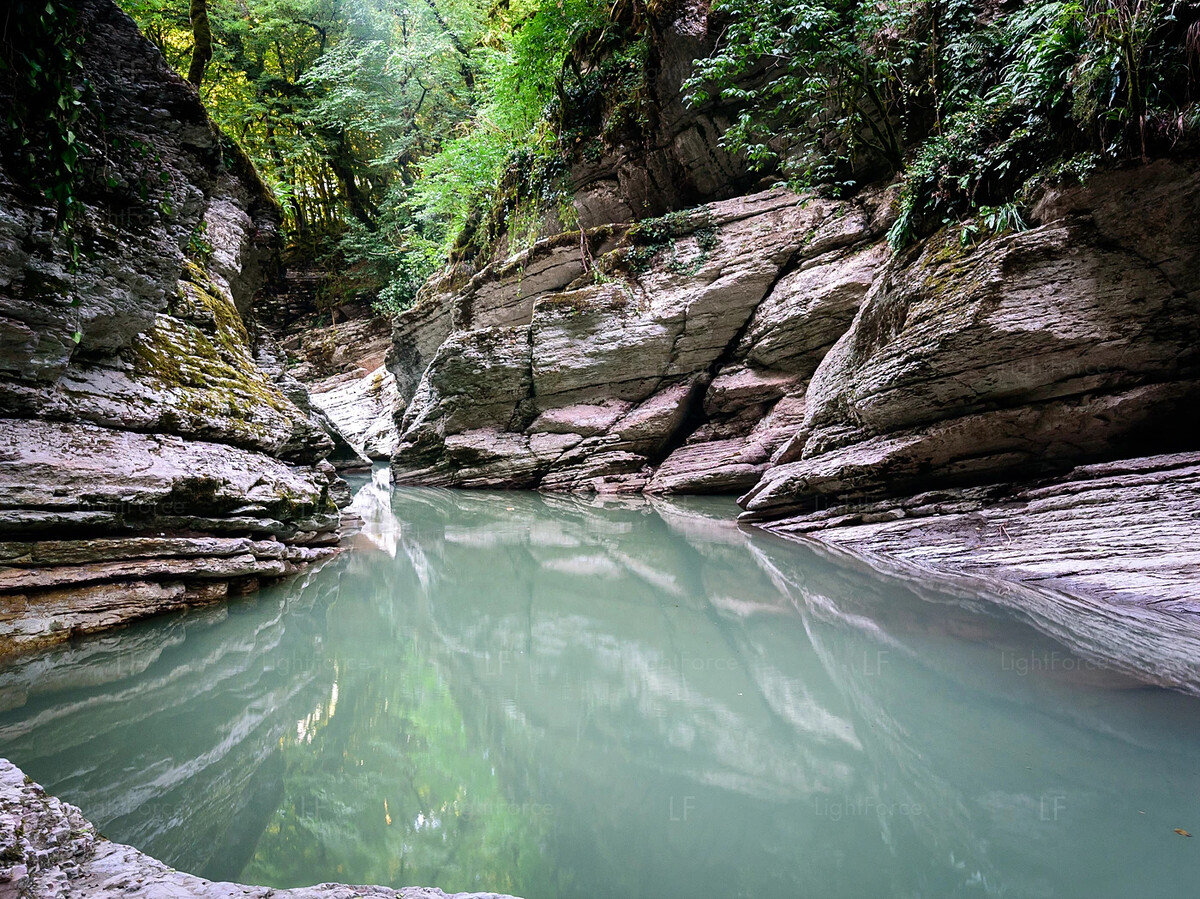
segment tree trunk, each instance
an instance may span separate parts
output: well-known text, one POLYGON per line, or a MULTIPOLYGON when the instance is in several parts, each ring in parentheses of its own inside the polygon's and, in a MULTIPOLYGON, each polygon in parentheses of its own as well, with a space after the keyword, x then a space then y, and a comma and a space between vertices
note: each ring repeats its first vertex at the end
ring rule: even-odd
POLYGON ((190 18, 193 30, 194 44, 187 80, 198 87, 202 84, 206 68, 213 55, 212 35, 207 10, 207 0, 190 0, 190 18))

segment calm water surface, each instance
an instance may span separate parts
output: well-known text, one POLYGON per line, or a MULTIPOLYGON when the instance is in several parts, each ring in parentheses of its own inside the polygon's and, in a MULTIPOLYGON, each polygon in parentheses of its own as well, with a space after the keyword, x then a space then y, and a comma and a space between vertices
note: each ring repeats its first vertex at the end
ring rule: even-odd
POLYGON ((355 551, 298 580, 226 607, 162 618, 26 660, 0 673, 0 753, 86 812, 107 835, 203 876, 285 887, 328 881, 496 890, 536 899, 803 897, 1184 897, 1200 890, 1200 840, 1177 836, 1175 827, 1200 833, 1200 701, 1111 671, 1090 660, 1124 651, 1083 637, 1072 650, 993 601, 884 578, 780 540, 735 529, 731 501, 600 501, 530 495, 366 488, 357 501, 368 522, 355 551))

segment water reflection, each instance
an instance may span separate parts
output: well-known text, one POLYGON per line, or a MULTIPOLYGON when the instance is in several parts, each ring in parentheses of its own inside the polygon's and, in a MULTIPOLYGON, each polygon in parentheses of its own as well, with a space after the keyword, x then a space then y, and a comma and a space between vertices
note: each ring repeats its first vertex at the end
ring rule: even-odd
POLYGON ((1145 680, 1188 684, 1200 655, 1169 619, 1143 619, 1136 639, 1122 642, 1113 611, 1069 618, 1046 600, 995 596, 894 578, 732 525, 728 501, 609 500, 409 489, 395 495, 379 480, 358 493, 359 551, 251 602, 146 624, 22 663, 0 674, 0 751, 86 811, 106 833, 205 876, 287 886, 332 880, 499 890, 526 896, 1037 896, 1182 895, 1200 872, 1194 847, 1171 831, 1200 827, 1196 699, 1144 685, 1145 680))

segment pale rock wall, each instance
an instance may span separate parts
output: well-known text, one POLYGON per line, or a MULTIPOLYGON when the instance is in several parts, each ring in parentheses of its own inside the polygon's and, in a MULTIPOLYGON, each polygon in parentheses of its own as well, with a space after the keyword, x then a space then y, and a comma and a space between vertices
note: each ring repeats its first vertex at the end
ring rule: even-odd
POLYGON ((742 492, 746 521, 963 573, 1007 576, 1121 602, 1196 610, 1194 518, 1200 517, 1200 497, 1189 456, 1200 449, 1191 422, 1200 402, 1200 165, 1182 157, 1094 175, 1085 187, 1048 188, 1025 230, 964 243, 951 228, 897 255, 884 242, 895 193, 868 189, 849 202, 802 197, 777 190, 709 205, 638 225, 597 229, 596 271, 586 272, 578 235, 564 235, 480 273, 466 286, 447 283, 397 324, 398 381, 415 385, 402 418, 393 469, 398 483, 581 491, 742 492), (559 280, 537 280, 533 296, 519 295, 524 259, 557 252, 559 280), (979 533, 1004 544, 983 553, 979 533))
POLYGON ((777 190, 707 206, 669 219, 672 236, 649 245, 638 235, 618 237, 608 228, 588 236, 598 268, 586 273, 578 235, 568 236, 480 272, 464 289, 436 293, 398 322, 396 343, 407 350, 398 381, 417 384, 401 421, 401 441, 392 465, 397 481, 458 486, 514 486, 611 491, 727 492, 752 486, 803 412, 803 387, 837 334, 848 324, 871 280, 868 273, 885 261, 878 244, 888 224, 888 195, 870 191, 850 202, 819 200, 777 190), (803 280, 838 283, 818 296, 796 288, 803 280), (440 322, 449 336, 431 353, 430 322, 440 322), (805 339, 793 345, 788 333, 802 329, 805 339), (812 318, 813 328, 798 325, 797 317, 812 318))

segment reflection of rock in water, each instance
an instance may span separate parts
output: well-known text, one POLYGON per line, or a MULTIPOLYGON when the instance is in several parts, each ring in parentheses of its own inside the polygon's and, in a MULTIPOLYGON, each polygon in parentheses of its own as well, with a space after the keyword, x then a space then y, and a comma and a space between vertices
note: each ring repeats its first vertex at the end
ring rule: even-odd
POLYGON ((228 614, 238 617, 237 627, 214 627, 226 618, 226 610, 207 610, 117 632, 14 664, 2 674, 14 707, 0 717, 0 746, 55 793, 82 807, 103 833, 112 833, 176 867, 214 878, 234 877, 245 863, 282 790, 279 740, 328 688, 326 673, 313 665, 315 632, 302 612, 337 584, 328 573, 262 592, 260 600, 228 606, 228 614), (130 756, 130 730, 141 735, 137 751, 130 756), (65 672, 61 679, 43 676, 56 670, 65 672))
MULTIPOLYGON (((975 889, 1024 895, 1053 893, 1103 867, 1091 847, 1109 838, 1115 812, 1129 803, 1181 815, 1187 796, 1163 771, 1194 772, 1200 759, 1177 718, 1195 711, 1187 698, 1159 690, 1128 691, 1139 683, 1086 660, 1149 666, 1163 681, 1195 650, 1139 637, 1128 660, 1099 613, 1065 634, 1068 616, 1008 610, 1013 600, 892 577, 730 524, 731 503, 405 490, 394 495, 379 477, 355 500, 369 551, 348 554, 288 591, 268 592, 260 602, 179 618, 77 645, 0 674, 0 693, 12 708, 0 716, 0 747, 129 841, 210 876, 292 883, 300 876, 344 878, 329 864, 398 880, 414 869, 390 866, 398 859, 435 874, 479 861, 507 874, 511 851, 542 859, 553 875, 503 888, 552 896, 587 883, 589 895, 697 895, 728 887, 759 895, 793 895, 823 884, 827 895, 949 895, 975 889), (496 809, 546 803, 554 816, 532 821, 496 809), (1018 663, 1054 655, 1046 670, 1018 670, 1018 663), (1065 794, 1076 819, 1052 821, 1065 794), (448 829, 432 835, 422 822, 437 814, 448 829), (130 752, 130 729, 145 736, 130 752)), ((1117 828, 1147 863, 1163 859, 1161 843, 1117 828)), ((1113 862, 1113 885, 1133 883, 1113 862)))
POLYGON ((364 544, 386 553, 394 558, 400 535, 400 524, 391 508, 393 492, 390 467, 378 467, 372 472, 370 481, 359 489, 347 511, 361 519, 362 526, 355 542, 360 545, 364 544))
MULTIPOLYGON (((483 744, 504 743, 512 755, 554 760, 537 768, 560 772, 552 789, 582 815, 591 815, 598 853, 627 868, 638 847, 620 837, 626 815, 654 820, 670 797, 614 775, 614 753, 624 773, 639 769, 673 784, 676 798, 712 790, 761 802, 760 815, 769 819, 772 807, 792 810, 778 816, 780 845, 829 845, 821 831, 835 814, 856 818, 861 857, 897 874, 897 857, 928 857, 935 868, 913 876, 912 888, 1042 891, 1055 881, 1056 843, 1038 836, 1043 804, 1070 783, 1077 802, 1096 811, 1122 800, 1109 786, 1081 783, 1073 754, 1043 758, 1044 776, 1032 779, 1024 745, 1043 745, 1047 728, 1077 741, 1079 734, 1132 763, 1149 746, 1123 711, 1061 701, 1063 721, 1019 714, 1041 690, 1061 685, 1124 689, 1139 683, 1071 651, 987 597, 881 578, 867 567, 847 567, 770 536, 740 532, 702 502, 611 503, 567 497, 473 496, 424 491, 404 494, 396 507, 417 551, 438 574, 436 597, 424 594, 417 628, 467 708, 482 708, 483 744), (1055 658, 1039 680, 1014 670, 1013 659, 1055 658), (595 821, 594 795, 608 792, 621 817, 595 821), (978 728, 993 715, 1012 733, 990 742, 978 728), (1028 859, 1027 872, 1017 875, 1005 864, 1014 851, 1028 859), (981 770, 963 762, 960 748, 975 743, 981 770), (664 527, 682 539, 660 540, 664 527)), ((1079 635, 1051 631, 1091 655, 1119 665, 1124 647, 1085 621, 1079 635)), ((842 876, 830 860, 791 859, 786 870, 809 877, 842 876)), ((1196 753, 1176 745, 1185 767, 1196 753)))

